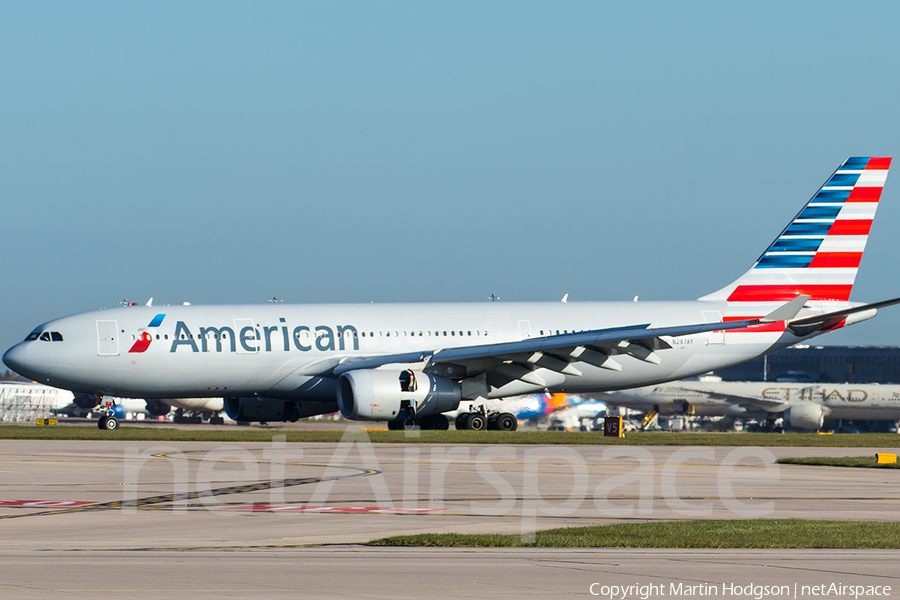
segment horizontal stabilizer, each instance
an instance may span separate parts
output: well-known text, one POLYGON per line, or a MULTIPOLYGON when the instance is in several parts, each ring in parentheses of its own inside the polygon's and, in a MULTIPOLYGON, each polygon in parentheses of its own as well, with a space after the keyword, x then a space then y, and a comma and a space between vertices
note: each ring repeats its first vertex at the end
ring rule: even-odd
POLYGON ((832 327, 836 325, 848 316, 856 313, 873 310, 893 305, 900 303, 900 298, 897 298, 889 300, 858 306, 843 310, 813 315, 791 321, 788 325, 788 329, 796 335, 801 337, 820 329, 832 327))

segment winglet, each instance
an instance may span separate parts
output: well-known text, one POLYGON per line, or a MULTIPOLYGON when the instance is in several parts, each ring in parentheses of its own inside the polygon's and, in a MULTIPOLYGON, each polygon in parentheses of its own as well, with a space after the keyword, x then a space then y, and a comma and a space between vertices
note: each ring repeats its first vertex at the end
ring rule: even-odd
POLYGON ((805 304, 810 299, 810 295, 799 295, 792 300, 781 306, 759 320, 762 323, 772 323, 782 321, 789 321, 796 317, 805 304))

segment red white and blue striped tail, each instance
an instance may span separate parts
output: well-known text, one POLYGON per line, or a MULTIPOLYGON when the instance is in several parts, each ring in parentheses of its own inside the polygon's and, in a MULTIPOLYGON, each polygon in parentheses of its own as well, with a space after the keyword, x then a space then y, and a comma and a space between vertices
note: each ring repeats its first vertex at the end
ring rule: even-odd
POLYGON ((800 295, 809 295, 812 302, 848 302, 892 158, 854 157, 844 162, 746 273, 730 285, 712 294, 705 296, 700 300, 726 300, 730 302, 786 302, 800 295))

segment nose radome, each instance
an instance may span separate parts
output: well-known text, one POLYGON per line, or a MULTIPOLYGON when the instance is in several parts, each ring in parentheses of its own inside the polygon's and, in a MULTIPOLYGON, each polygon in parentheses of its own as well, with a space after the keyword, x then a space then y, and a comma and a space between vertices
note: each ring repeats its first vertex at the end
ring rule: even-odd
POLYGON ((27 349, 23 348, 23 344, 19 343, 5 352, 2 358, 3 362, 8 368, 17 373, 26 377, 33 378, 29 373, 29 369, 27 357, 27 349))

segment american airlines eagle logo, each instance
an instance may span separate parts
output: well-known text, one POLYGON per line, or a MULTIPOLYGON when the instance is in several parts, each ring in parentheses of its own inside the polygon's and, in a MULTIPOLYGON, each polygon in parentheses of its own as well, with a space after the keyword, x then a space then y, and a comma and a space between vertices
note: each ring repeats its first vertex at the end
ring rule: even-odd
MULTIPOLYGON (((129 351, 129 353, 143 353, 150 347, 153 337, 147 330, 141 332, 141 336, 137 339, 129 351)), ((151 321, 147 328, 154 328, 159 327, 165 318, 165 314, 157 314, 151 321)))

